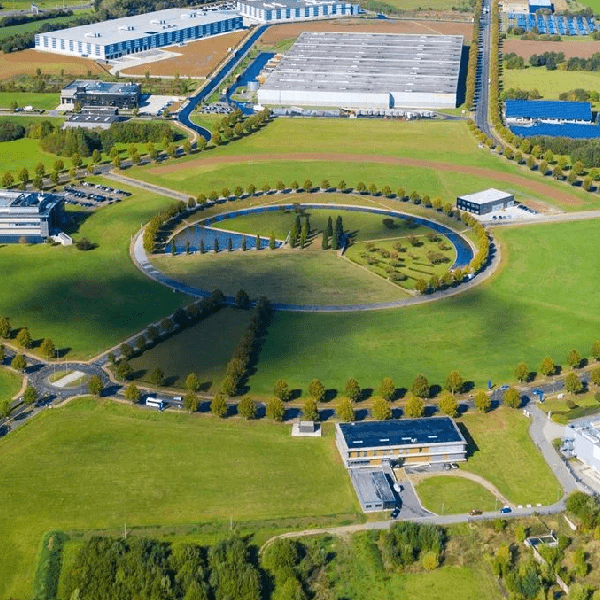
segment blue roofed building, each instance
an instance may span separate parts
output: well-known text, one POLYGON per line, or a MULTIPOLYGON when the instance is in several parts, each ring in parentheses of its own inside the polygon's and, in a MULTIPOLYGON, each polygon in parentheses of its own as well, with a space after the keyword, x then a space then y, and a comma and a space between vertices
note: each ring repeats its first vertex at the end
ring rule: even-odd
POLYGON ((506 100, 504 113, 505 122, 512 132, 521 137, 547 136, 556 137, 566 137, 576 139, 591 139, 600 137, 600 128, 593 120, 591 102, 506 100))
POLYGON ((554 11, 553 3, 549 0, 529 0, 529 12, 534 15, 538 10, 543 9, 552 12, 554 11))
POLYGON ((449 417, 432 417, 428 418, 379 421, 368 421, 336 424, 336 443, 346 468, 385 466, 391 464, 429 464, 466 461, 467 442, 454 421, 449 417))
POLYGON ((563 123, 592 123, 592 114, 591 103, 587 102, 557 101, 539 101, 517 100, 507 100, 505 103, 505 117, 507 125, 516 124, 522 124, 534 122, 563 123))

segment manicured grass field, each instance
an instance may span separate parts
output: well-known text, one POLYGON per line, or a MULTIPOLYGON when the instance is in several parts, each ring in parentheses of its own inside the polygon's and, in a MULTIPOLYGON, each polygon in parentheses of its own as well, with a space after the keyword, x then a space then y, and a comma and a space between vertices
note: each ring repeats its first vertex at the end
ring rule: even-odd
MULTIPOLYGON (((20 35, 25 33, 38 31, 42 26, 47 24, 68 26, 69 23, 77 19, 79 17, 92 11, 77 11, 76 15, 70 16, 57 17, 23 24, 4 27, 0 29, 0 42, 6 38, 13 35, 20 35)), ((9 2, 11 9, 13 2, 9 2)))
POLYGON ((235 295, 239 289, 244 289, 253 299, 265 295, 273 302, 295 304, 357 304, 401 299, 407 296, 401 289, 345 259, 338 257, 334 250, 325 251, 307 249, 302 250, 251 251, 221 252, 216 256, 212 254, 153 258, 156 267, 178 280, 207 291, 218 288, 228 295, 235 295))
POLYGON ((12 102, 17 101, 19 109, 30 105, 35 109, 41 109, 48 110, 55 109, 58 105, 60 101, 60 94, 48 93, 25 93, 21 92, 17 93, 11 92, 0 92, 0 108, 10 108, 12 102))
POLYGON ((251 315, 251 312, 230 308, 225 308, 192 327, 186 329, 143 353, 130 361, 134 371, 134 377, 148 384, 151 372, 159 366, 165 374, 167 387, 184 388, 186 376, 193 372, 197 374, 202 384, 203 391, 208 391, 214 386, 218 386, 224 375, 225 367, 242 335, 251 315))
MULTIPOLYGON (((413 234, 420 235, 428 231, 426 227, 409 227, 406 220, 395 219, 391 228, 383 224, 384 216, 379 214, 363 213, 338 209, 325 210, 307 208, 303 214, 309 217, 311 232, 316 233, 327 230, 328 218, 331 218, 334 230, 337 216, 342 216, 344 231, 349 234, 353 242, 376 240, 413 234)), ((284 211, 266 212, 251 214, 224 221, 220 221, 214 224, 218 228, 241 233, 258 234, 267 238, 273 230, 277 239, 284 240, 292 227, 296 220, 296 211, 284 211)), ((347 203, 348 196, 340 194, 333 194, 326 197, 326 202, 330 203, 339 202, 340 204, 357 203, 357 199, 353 198, 347 203)), ((307 194, 301 196, 306 202, 322 203, 321 197, 307 194)), ((296 202, 300 197, 292 196, 289 201, 296 202)), ((301 215, 301 223, 305 222, 301 215)), ((398 209, 403 210, 399 205, 398 209)))
POLYGON ((558 500, 563 491, 544 459, 531 440, 528 431, 530 421, 519 411, 503 407, 487 414, 466 413, 459 422, 466 427, 474 443, 470 442, 468 461, 460 467, 481 476, 495 485, 508 499, 516 504, 552 504, 558 500))
POLYGON ((449 476, 427 477, 417 485, 416 490, 423 505, 427 510, 439 514, 445 514, 466 513, 473 509, 478 509, 484 511, 492 511, 498 506, 493 495, 478 483, 461 477, 449 476))
POLYGON ((341 463, 331 432, 322 438, 291 439, 288 427, 265 422, 226 421, 195 415, 162 413, 88 399, 74 400, 64 408, 47 411, 0 442, 0 475, 1 529, 0 548, 0 597, 30 598, 34 563, 41 536, 49 529, 122 528, 126 521, 128 525, 173 524, 189 522, 232 521, 356 512, 358 508, 349 479, 341 463))
POLYGON ((135 189, 133 195, 120 203, 102 208, 93 213, 69 212, 81 221, 79 229, 72 234, 75 239, 86 237, 99 247, 84 253, 74 246, 66 247, 43 244, 24 246, 20 244, 4 245, 0 250, 0 272, 12 283, 0 288, 0 313, 9 316, 14 327, 28 326, 35 340, 51 337, 60 349, 69 349, 69 358, 88 357, 108 348, 152 322, 170 313, 187 299, 147 279, 131 262, 128 251, 131 235, 160 208, 173 204, 172 200, 135 189))
POLYGON ((16 395, 21 387, 22 380, 20 376, 6 368, 0 367, 0 402, 6 399, 10 400, 16 395))
POLYGON ((565 71, 559 70, 549 71, 544 67, 529 67, 522 70, 507 69, 503 70, 504 90, 512 87, 527 90, 537 89, 543 98, 547 100, 558 99, 560 93, 580 88, 587 90, 596 90, 600 84, 600 72, 582 71, 565 71))
MULTIPOLYGON (((26 167, 29 171, 31 178, 33 174, 33 168, 40 162, 44 164, 47 171, 51 169, 58 157, 54 155, 41 151, 38 140, 27 138, 23 138, 18 140, 7 142, 0 142, 0 174, 10 171, 15 179, 22 168, 26 167)), ((64 163, 70 167, 68 159, 64 163)), ((26 122, 22 124, 26 127, 26 122)))
POLYGON ((257 373, 250 380, 251 390, 258 394, 269 394, 274 381, 281 377, 287 378, 291 388, 305 388, 314 377, 320 378, 326 387, 342 389, 347 377, 355 377, 363 387, 377 388, 384 377, 391 376, 399 387, 409 387, 415 376, 423 371, 432 383, 442 384, 450 370, 458 369, 466 378, 482 388, 490 378, 495 384, 514 378, 514 368, 522 359, 535 371, 545 356, 552 356, 556 363, 564 364, 569 349, 576 348, 586 357, 600 328, 600 300, 595 288, 600 275, 600 265, 596 259, 596 240, 600 232, 600 219, 548 225, 524 226, 495 231, 508 261, 499 275, 469 292, 432 303, 395 310, 348 314, 276 313, 260 355, 257 373), (334 331, 336 344, 330 343, 334 331))

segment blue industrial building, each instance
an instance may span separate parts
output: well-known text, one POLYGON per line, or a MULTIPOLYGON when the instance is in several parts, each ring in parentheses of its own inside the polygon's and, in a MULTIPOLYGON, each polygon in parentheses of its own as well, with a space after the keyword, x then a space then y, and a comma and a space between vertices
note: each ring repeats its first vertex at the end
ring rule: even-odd
POLYGON ((591 139, 600 137, 600 127, 593 120, 591 104, 590 102, 506 100, 505 105, 505 122, 512 132, 521 137, 547 136, 554 137, 566 137, 576 139, 591 139))

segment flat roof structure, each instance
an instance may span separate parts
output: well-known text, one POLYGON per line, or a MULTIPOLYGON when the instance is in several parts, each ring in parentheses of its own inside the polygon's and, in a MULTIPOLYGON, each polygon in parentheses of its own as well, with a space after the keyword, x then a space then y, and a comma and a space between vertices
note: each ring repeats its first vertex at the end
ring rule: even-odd
POLYGON ((379 511, 396 506, 397 501, 392 489, 389 477, 391 477, 391 469, 389 475, 382 469, 366 469, 359 468, 350 470, 350 477, 363 511, 368 512, 379 511))
POLYGON ((570 122, 592 122, 592 112, 591 103, 587 102, 561 101, 549 101, 507 100, 505 103, 505 115, 507 120, 517 119, 522 120, 532 120, 570 122))
POLYGON ((240 13, 249 19, 263 23, 292 21, 349 16, 359 14, 359 4, 339 0, 237 0, 236 6, 240 13))
POLYGON ((338 448, 347 467, 380 465, 391 462, 413 463, 450 462, 466 460, 466 440, 452 419, 448 417, 432 417, 430 418, 394 420, 384 421, 370 421, 336 424, 336 441, 338 448))
POLYGON ((600 126, 592 123, 588 124, 580 123, 544 123, 536 122, 529 125, 510 125, 511 131, 520 137, 535 137, 539 136, 562 137, 574 139, 591 139, 600 138, 600 126))
POLYGON ((268 105, 324 106, 346 108, 455 108, 463 41, 462 36, 396 34, 303 32, 258 91, 258 102, 268 105))
POLYGON ((492 188, 471 194, 462 195, 457 198, 457 209, 474 213, 479 215, 504 209, 509 206, 514 206, 514 195, 492 188))
POLYGON ((0 189, 0 243, 15 243, 23 239, 29 242, 37 242, 47 238, 50 234, 52 229, 60 225, 62 198, 51 194, 34 193, 3 189, 0 189))
POLYGON ((51 32, 44 32, 35 35, 35 48, 42 51, 95 58, 109 59, 165 46, 174 45, 242 28, 244 18, 235 10, 219 10, 189 7, 184 9, 174 8, 78 26, 51 32))

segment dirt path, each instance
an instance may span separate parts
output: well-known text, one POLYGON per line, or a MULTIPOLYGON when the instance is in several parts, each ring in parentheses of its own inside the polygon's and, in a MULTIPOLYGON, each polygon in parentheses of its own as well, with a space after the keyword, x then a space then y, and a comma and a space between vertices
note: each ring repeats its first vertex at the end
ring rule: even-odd
POLYGON ((492 483, 480 476, 461 469, 451 471, 429 472, 417 474, 406 475, 406 476, 416 489, 417 484, 430 477, 449 476, 453 476, 465 478, 477 483, 486 489, 496 497, 504 505, 508 505, 514 508, 514 506, 492 483))
MULTIPOLYGON (((291 153, 278 155, 260 154, 208 157, 203 156, 197 161, 202 166, 211 166, 268 162, 311 161, 351 163, 361 163, 395 165, 432 169, 436 171, 455 172, 485 178, 491 178, 528 189, 541 196, 549 198, 568 206, 578 206, 583 204, 582 200, 565 191, 552 187, 541 181, 530 180, 516 174, 493 171, 480 167, 454 164, 395 156, 381 156, 346 154, 309 153, 291 153)), ((165 165, 150 168, 149 173, 157 175, 180 172, 190 169, 190 162, 165 165)))

